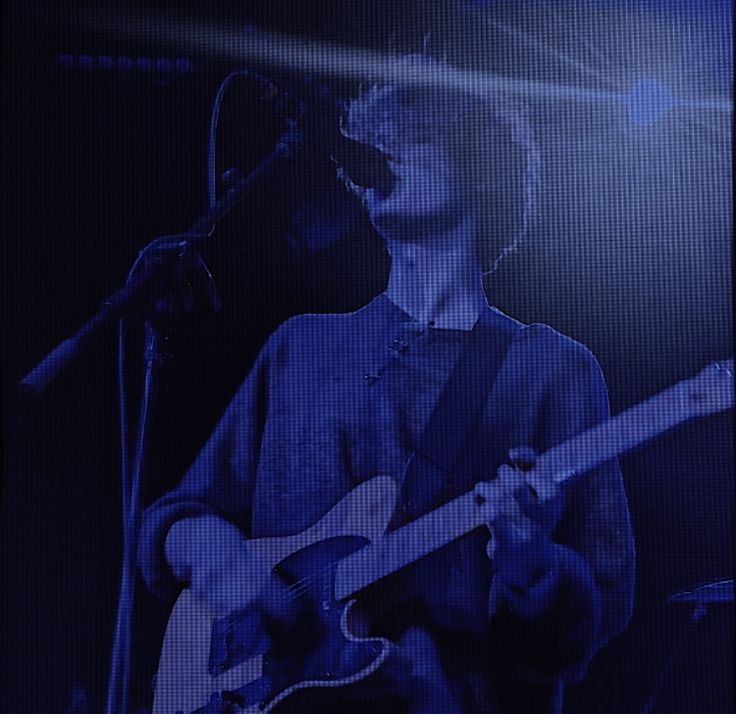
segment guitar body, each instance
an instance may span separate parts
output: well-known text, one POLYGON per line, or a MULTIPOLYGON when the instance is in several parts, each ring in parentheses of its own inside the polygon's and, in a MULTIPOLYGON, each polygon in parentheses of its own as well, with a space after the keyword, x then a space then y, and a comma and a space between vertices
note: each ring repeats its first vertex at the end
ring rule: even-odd
POLYGON ((263 613, 257 605, 219 618, 187 590, 180 595, 173 609, 166 631, 155 682, 153 714, 166 714, 225 711, 226 703, 238 704, 234 711, 254 713, 272 711, 291 694, 306 688, 341 687, 363 679, 376 670, 389 655, 391 644, 387 639, 355 635, 360 626, 354 599, 344 604, 334 598, 335 563, 381 536, 389 524, 395 504, 396 486, 390 477, 376 477, 350 492, 314 526, 291 537, 250 540, 249 545, 285 581, 286 617, 276 620, 263 613))

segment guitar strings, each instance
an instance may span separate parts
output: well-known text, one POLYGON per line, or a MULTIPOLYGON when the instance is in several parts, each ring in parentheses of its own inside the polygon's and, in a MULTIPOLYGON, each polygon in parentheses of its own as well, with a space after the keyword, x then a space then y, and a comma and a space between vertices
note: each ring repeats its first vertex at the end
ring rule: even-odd
POLYGON ((309 575, 304 578, 298 579, 284 589, 284 593, 288 594, 288 602, 293 602, 297 600, 309 590, 311 586, 321 579, 329 580, 334 574, 337 568, 338 562, 331 562, 328 566, 309 575))

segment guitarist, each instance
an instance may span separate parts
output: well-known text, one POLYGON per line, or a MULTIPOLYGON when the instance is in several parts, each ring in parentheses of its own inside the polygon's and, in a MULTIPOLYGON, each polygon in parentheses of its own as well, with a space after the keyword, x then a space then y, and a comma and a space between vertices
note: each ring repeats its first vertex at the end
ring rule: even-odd
MULTIPOLYGON (((392 258, 387 290, 355 314, 305 315, 287 321, 270 337, 214 433, 178 487, 145 511, 139 558, 144 577, 153 592, 172 600, 184 585, 223 615, 252 603, 278 616, 280 581, 248 551, 248 538, 294 534, 312 525, 355 486, 378 474, 389 474, 398 481, 470 332, 481 314, 499 329, 514 329, 514 336, 486 399, 475 438, 491 440, 476 480, 493 478, 500 467, 508 477, 531 465, 535 456, 608 417, 607 393, 597 362, 586 348, 542 324, 523 326, 486 303, 481 272, 501 245, 516 212, 529 222, 540 160, 527 126, 517 113, 496 104, 479 108, 433 92, 379 86, 352 102, 345 133, 390 155, 396 185, 388 195, 353 185, 392 258)), ((322 690, 327 696, 315 711, 451 713, 561 712, 563 684, 581 679, 593 654, 628 624, 633 602, 634 550, 626 499, 618 466, 613 461, 576 480, 545 507, 522 502, 523 516, 501 516, 491 524, 494 536, 487 549, 488 531, 472 533, 417 563, 418 591, 380 616, 375 628, 398 644, 377 673, 344 688, 322 690)), ((297 696, 278 711, 311 711, 297 696)), ((450 484, 438 505, 461 492, 450 484)))

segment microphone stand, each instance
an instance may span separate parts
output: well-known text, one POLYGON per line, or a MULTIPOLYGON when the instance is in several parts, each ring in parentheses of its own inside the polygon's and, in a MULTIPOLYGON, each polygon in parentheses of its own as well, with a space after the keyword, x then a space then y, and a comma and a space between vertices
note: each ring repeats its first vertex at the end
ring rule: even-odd
POLYGON ((656 704, 667 677, 681 653, 685 645, 697 624, 706 613, 706 606, 702 603, 698 603, 693 610, 687 625, 680 635, 658 674, 657 680, 639 714, 651 714, 656 704))
POLYGON ((708 604, 715 604, 734 603, 734 580, 720 580, 700 586, 696 588, 673 594, 667 599, 666 603, 688 603, 694 605, 689 621, 660 670, 655 684, 639 714, 651 714, 667 677, 698 622, 705 616, 708 604))
MULTIPOLYGON (((233 207, 246 198, 252 186, 265 177, 281 162, 293 156, 301 146, 301 134, 294 119, 288 119, 286 130, 279 139, 271 154, 247 176, 237 179, 218 202, 209 208, 184 235, 156 239, 140 252, 126 284, 103 301, 102 307, 75 335, 61 343, 21 380, 20 386, 30 396, 37 397, 60 373, 77 359, 99 331, 111 320, 142 309, 144 320, 144 351, 145 371, 132 472, 122 474, 123 482, 129 486, 124 490, 123 511, 124 543, 120 585, 105 714, 128 714, 127 696, 131 653, 131 637, 138 540, 142 508, 143 479, 147 462, 152 407, 156 392, 157 376, 166 357, 162 349, 176 309, 167 282, 172 267, 184 260, 191 260, 193 249, 206 241, 212 234, 214 227, 233 207)), ((197 265, 207 271, 200 258, 197 265)))
POLYGON ((141 271, 130 278, 123 287, 105 299, 102 308, 75 335, 61 343, 21 380, 20 385, 24 392, 35 398, 65 369, 75 361, 97 332, 113 318, 122 314, 155 282, 172 255, 166 257, 162 255, 167 249, 175 255, 180 254, 185 247, 198 245, 208 238, 213 227, 236 205, 244 199, 252 186, 271 171, 279 162, 293 156, 299 148, 302 139, 295 120, 289 120, 290 127, 280 138, 272 153, 249 175, 238 179, 222 198, 197 220, 187 232, 179 236, 182 240, 173 245, 169 243, 162 246, 160 240, 154 241, 141 252, 141 256, 155 250, 161 255, 145 263, 141 271))

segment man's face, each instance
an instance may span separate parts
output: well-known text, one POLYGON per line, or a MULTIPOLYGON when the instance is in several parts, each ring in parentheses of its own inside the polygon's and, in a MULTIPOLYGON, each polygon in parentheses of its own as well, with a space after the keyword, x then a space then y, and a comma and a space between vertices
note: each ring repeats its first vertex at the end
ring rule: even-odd
POLYGON ((396 178, 394 189, 387 197, 369 188, 364 195, 369 218, 376 229, 388 239, 416 241, 433 236, 445 234, 457 226, 467 214, 467 209, 457 172, 446 150, 436 142, 413 143, 391 148, 390 153, 392 160, 389 165, 396 178))

